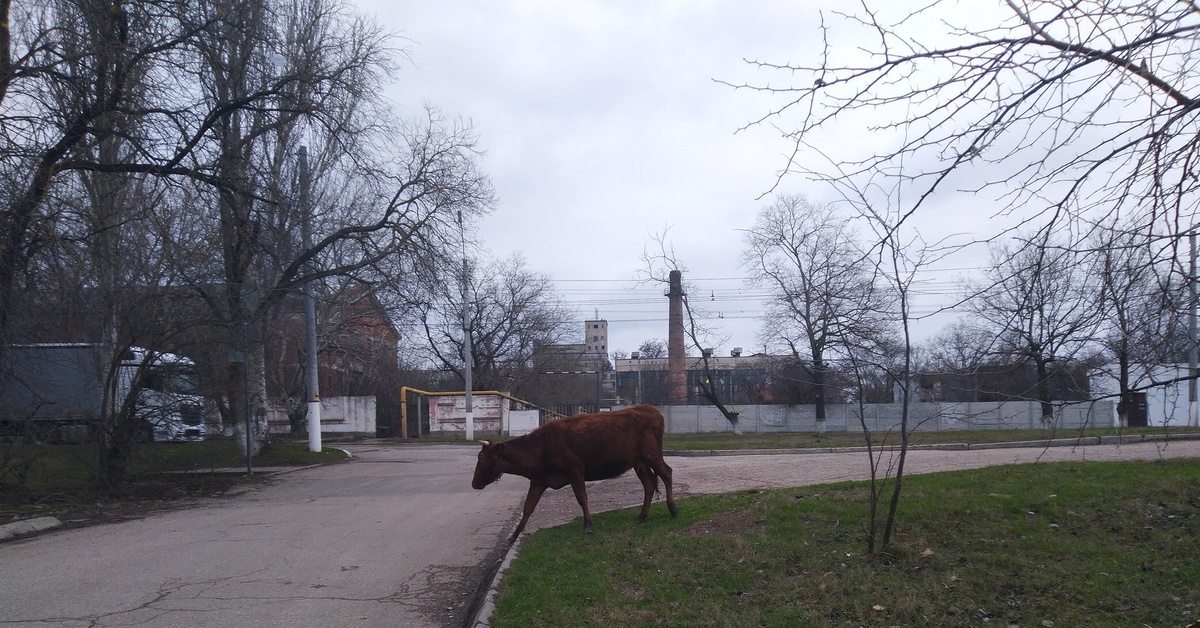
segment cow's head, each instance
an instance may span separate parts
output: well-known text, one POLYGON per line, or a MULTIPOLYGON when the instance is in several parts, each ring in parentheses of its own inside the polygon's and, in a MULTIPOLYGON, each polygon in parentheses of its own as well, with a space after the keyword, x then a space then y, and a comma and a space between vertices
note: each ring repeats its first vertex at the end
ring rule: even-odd
POLYGON ((472 482, 472 487, 477 490, 482 489, 498 480, 503 473, 502 464, 504 457, 504 443, 493 443, 484 439, 478 457, 477 464, 472 482))

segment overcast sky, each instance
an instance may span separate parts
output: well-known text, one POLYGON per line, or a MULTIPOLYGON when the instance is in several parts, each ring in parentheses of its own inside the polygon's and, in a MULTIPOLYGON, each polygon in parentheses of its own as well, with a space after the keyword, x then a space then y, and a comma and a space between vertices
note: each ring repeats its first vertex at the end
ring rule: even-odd
MULTIPOLYGON (((435 1, 358 0, 358 6, 399 36, 408 56, 389 95, 401 116, 420 116, 424 104, 475 123, 484 152, 483 167, 495 186, 500 205, 480 226, 487 256, 504 257, 518 251, 533 271, 550 275, 564 301, 577 309, 581 320, 595 316, 609 320, 610 350, 633 351, 646 338, 666 339, 667 301, 660 286, 637 284, 643 252, 654 235, 663 232, 694 287, 692 301, 708 310, 723 353, 738 345, 750 352, 763 350, 758 337, 762 291, 744 286, 739 260, 743 229, 750 227, 791 147, 770 125, 737 130, 767 112, 772 102, 761 95, 720 84, 714 78, 736 83, 762 78, 745 59, 779 62, 811 60, 819 49, 819 10, 828 18, 839 3, 783 1, 734 2, 728 1, 435 1)), ((830 190, 809 182, 788 179, 779 189, 824 201, 834 200, 830 190)), ((924 284, 935 295, 953 291, 953 269, 924 284)), ((861 136, 848 129, 845 141, 868 141, 861 136)))

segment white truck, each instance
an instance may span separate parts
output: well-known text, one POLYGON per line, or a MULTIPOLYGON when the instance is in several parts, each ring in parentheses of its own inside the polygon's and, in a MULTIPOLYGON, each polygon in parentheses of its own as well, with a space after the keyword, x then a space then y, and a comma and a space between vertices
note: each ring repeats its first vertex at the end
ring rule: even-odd
POLYGON ((114 378, 110 378, 111 354, 103 345, 82 343, 44 343, 6 346, 0 364, 0 437, 18 436, 59 441, 86 441, 93 437, 101 419, 106 381, 110 387, 110 413, 130 396, 140 378, 140 387, 132 400, 140 438, 157 441, 181 442, 202 440, 205 436, 204 399, 199 395, 194 362, 186 357, 132 347, 121 355, 114 378))

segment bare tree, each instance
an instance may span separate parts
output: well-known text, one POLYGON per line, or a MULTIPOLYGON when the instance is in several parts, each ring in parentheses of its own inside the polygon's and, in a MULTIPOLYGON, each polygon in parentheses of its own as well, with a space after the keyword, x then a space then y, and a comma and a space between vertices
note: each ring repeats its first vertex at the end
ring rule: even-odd
MULTIPOLYGON (((1196 231, 1198 179, 1193 175, 1198 157, 1200 112, 1194 93, 1200 13, 1193 2, 1116 4, 1102 1, 1017 0, 960 11, 948 0, 937 0, 923 4, 863 2, 855 12, 838 15, 838 40, 822 18, 823 47, 808 63, 751 62, 771 77, 786 73, 786 84, 764 79, 735 86, 779 95, 781 103, 752 124, 772 122, 795 149, 782 172, 800 172, 825 181, 854 180, 863 188, 882 177, 904 186, 911 201, 905 221, 930 212, 958 188, 985 211, 965 215, 1024 219, 1061 233, 1064 246, 1085 246, 1089 225, 1131 216, 1140 217, 1144 238, 1178 254, 1183 237, 1196 231), (856 152, 855 144, 830 142, 827 134, 847 128, 878 139, 856 152)), ((1002 220, 973 234, 976 240, 992 240, 1010 231, 1018 221, 1002 220)))
MULTIPOLYGON (((431 110, 428 121, 392 124, 377 87, 390 74, 392 53, 381 30, 337 0, 277 0, 127 3, 56 0, 50 3, 0 4, 8 25, 0 61, 0 109, 4 131, 0 139, 0 348, 29 268, 58 221, 56 193, 67 203, 77 191, 66 184, 79 172, 93 200, 97 259, 109 259, 130 233, 120 227, 138 218, 159 239, 142 241, 172 265, 177 284, 190 287, 206 311, 202 316, 234 344, 251 323, 263 327, 287 295, 311 280, 349 275, 376 282, 436 257, 458 230, 455 217, 489 211, 493 199, 490 185, 477 168, 474 133, 468 125, 446 122, 431 110), (303 142, 314 148, 314 235, 309 247, 296 238, 303 215, 296 207, 295 148, 303 142), (154 177, 169 184, 150 213, 122 215, 118 202, 136 177, 154 177)), ((265 392, 261 350, 251 350, 249 376, 227 367, 223 408, 244 417, 238 392, 248 380, 260 405, 265 392)), ((263 443, 262 420, 253 425, 252 449, 263 443)))
POLYGON ((1089 324, 1081 302, 1055 276, 1077 267, 1064 253, 1080 244, 1090 225, 1118 215, 1147 216, 1147 237, 1174 248, 1196 221, 1197 102, 1189 93, 1196 77, 1195 35, 1200 26, 1200 14, 1191 2, 1126 5, 1096 1, 1008 0, 998 8, 981 5, 962 12, 949 0, 934 0, 920 5, 863 1, 853 13, 837 14, 847 28, 834 41, 821 15, 822 49, 807 63, 750 62, 770 78, 731 86, 777 95, 780 103, 748 126, 772 124, 793 149, 778 179, 797 173, 848 191, 851 199, 875 190, 905 201, 880 225, 879 244, 884 246, 896 231, 927 217, 962 187, 974 212, 959 204, 953 209, 966 218, 1001 218, 980 227, 967 240, 993 242, 1031 220, 1041 242, 1007 252, 1008 272, 994 272, 984 284, 993 305, 973 311, 1012 312, 989 321, 993 329, 1008 332, 1002 345, 1042 363, 1044 372, 1054 360, 1078 352, 1089 324), (844 141, 846 130, 869 141, 844 141), (1037 313, 1035 300, 1055 311, 1037 313), (1029 313, 1019 326, 1017 312, 1029 313))
POLYGON ((640 344, 638 349, 640 357, 645 358, 663 358, 667 357, 667 350, 665 341, 655 338, 645 340, 640 344))
MULTIPOLYGON (((492 202, 490 183, 477 171, 473 129, 466 125, 444 122, 434 110, 421 122, 390 125, 376 86, 391 71, 386 40, 377 26, 352 14, 337 0, 214 2, 197 8, 195 20, 215 9, 222 19, 196 43, 200 55, 201 101, 220 112, 206 123, 213 171, 223 184, 204 191, 213 210, 208 216, 221 257, 219 281, 200 288, 213 311, 224 320, 235 345, 244 325, 264 327, 284 297, 309 282, 331 276, 356 276, 375 282, 396 269, 420 265, 422 258, 437 258, 457 237, 456 217, 488 211, 492 202), (294 238, 305 215, 290 201, 298 196, 291 154, 303 135, 315 142, 313 239, 307 247, 294 238), (250 101, 257 107, 229 107, 250 101)), ((253 414, 251 446, 262 445, 265 427, 260 410, 265 397, 262 349, 250 345, 244 372, 231 368, 227 387, 236 433, 246 413, 253 414), (237 391, 249 381, 253 409, 242 409, 237 391)))
POLYGON ((1056 371, 1088 347, 1099 322, 1095 289, 1086 282, 1078 257, 1070 251, 1056 247, 1042 237, 1006 245, 993 245, 993 265, 987 270, 985 284, 970 290, 977 295, 968 303, 979 325, 987 329, 995 339, 992 354, 1014 358, 1032 365, 1036 373, 1035 388, 1029 396, 1040 403, 1043 424, 1050 427, 1054 421, 1052 381, 1056 371))
POLYGON ((778 195, 772 203, 761 210, 753 227, 746 232, 742 262, 754 282, 767 287, 771 294, 765 326, 765 341, 785 347, 797 364, 807 370, 814 390, 818 432, 825 431, 830 359, 845 354, 846 346, 854 336, 869 337, 880 324, 880 308, 869 264, 847 219, 831 205, 819 205, 800 195, 778 195))
POLYGON ((942 330, 925 344, 927 358, 922 369, 922 375, 929 378, 930 394, 935 401, 975 401, 981 387, 980 372, 985 364, 991 341, 979 327, 957 320, 942 330))
MULTIPOLYGON (((116 148, 136 115, 130 96, 161 52, 178 44, 178 34, 151 27, 159 10, 152 2, 130 7, 112 3, 56 0, 45 3, 0 3, 0 142, 0 353, 8 342, 9 318, 17 308, 23 275, 55 229, 55 213, 43 211, 43 205, 53 194, 53 190, 83 162, 100 169, 113 168, 116 148)), ((99 232, 109 239, 117 216, 102 216, 99 232)), ((115 203, 115 190, 109 181, 106 198, 115 203)))
MULTIPOLYGON (((0 111, 4 132, 0 137, 0 231, 6 244, 0 254, 0 353, 12 338, 58 342, 67 340, 99 343, 105 349, 111 383, 126 349, 134 342, 152 352, 171 342, 172 331, 146 313, 162 311, 144 288, 169 284, 175 279, 164 268, 153 240, 138 225, 162 194, 160 183, 125 166, 139 160, 148 132, 145 113, 153 108, 147 101, 154 93, 149 77, 166 52, 179 47, 188 30, 164 27, 164 6, 154 2, 132 4, 55 0, 36 6, 19 2, 14 16, 10 2, 0 5, 5 30, 0 65, 3 86, 0 111), (15 46, 7 29, 11 18, 15 18, 15 46)), ((140 417, 132 412, 137 393, 135 384, 126 399, 109 399, 102 405, 95 431, 98 447, 97 482, 112 491, 122 483, 135 436, 141 433, 140 417)))
MULTIPOLYGON (((478 389, 510 391, 521 385, 529 385, 533 377, 532 362, 537 346, 558 344, 569 332, 569 327, 576 315, 561 302, 548 276, 529 271, 522 256, 515 254, 509 258, 489 261, 471 275, 471 325, 472 384, 478 389)), ((417 307, 429 361, 452 372, 465 381, 463 366, 463 304, 460 283, 441 281, 419 288, 423 297, 417 307)))
POLYGON ((1100 279, 1099 307, 1101 331, 1100 342, 1115 363, 1119 395, 1117 409, 1120 425, 1127 425, 1133 390, 1132 368, 1138 364, 1153 364, 1179 358, 1170 354, 1173 343, 1169 341, 1171 324, 1181 307, 1181 291, 1173 278, 1170 267, 1155 259, 1161 251, 1134 225, 1125 226, 1114 224, 1097 232, 1093 239, 1092 275, 1100 279))
POLYGON ((1119 4, 1098 1, 1008 0, 1001 6, 959 12, 946 0, 936 0, 920 5, 864 2, 855 13, 842 15, 845 41, 831 40, 823 18, 824 47, 811 63, 752 63, 768 73, 787 73, 788 83, 741 84, 737 86, 778 94, 783 101, 760 121, 773 120, 795 148, 786 170, 809 173, 826 180, 845 177, 864 183, 881 175, 905 184, 913 201, 904 219, 928 205, 936 192, 960 182, 976 191, 996 189, 1003 202, 999 210, 1040 214, 1046 224, 1067 222, 1071 217, 1142 213, 1153 218, 1155 237, 1177 238, 1194 224, 1198 180, 1191 175, 1197 159, 1197 102, 1190 92, 1196 77, 1195 35, 1200 28, 1200 14, 1192 2, 1119 4), (869 143, 866 155, 843 151, 846 146, 821 146, 821 133, 854 123, 853 133, 876 132, 882 141, 869 143))

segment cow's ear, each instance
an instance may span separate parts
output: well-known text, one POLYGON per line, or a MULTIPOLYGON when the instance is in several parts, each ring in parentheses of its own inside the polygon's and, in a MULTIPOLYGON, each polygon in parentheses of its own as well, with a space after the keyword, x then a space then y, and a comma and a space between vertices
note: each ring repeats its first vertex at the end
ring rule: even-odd
POLYGON ((495 453, 499 458, 503 460, 504 458, 505 447, 503 443, 497 443, 494 448, 495 453))

